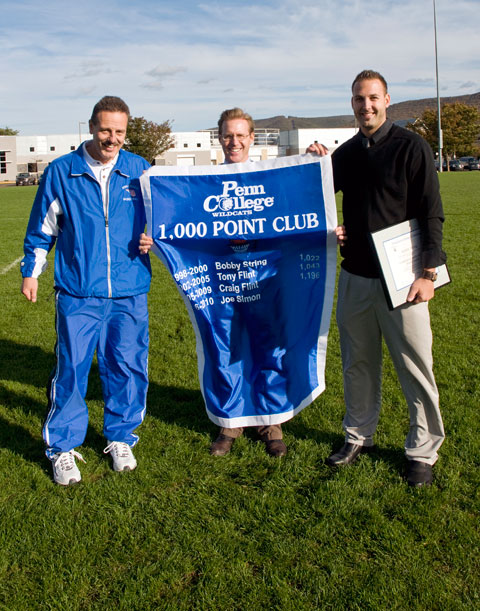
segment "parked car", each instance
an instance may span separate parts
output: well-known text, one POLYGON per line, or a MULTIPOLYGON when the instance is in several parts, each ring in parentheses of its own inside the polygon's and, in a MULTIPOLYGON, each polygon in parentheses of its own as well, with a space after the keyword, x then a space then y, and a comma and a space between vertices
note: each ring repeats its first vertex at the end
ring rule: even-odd
POLYGON ((462 171, 464 168, 464 164, 458 159, 453 159, 449 161, 449 167, 450 171, 462 171))
POLYGON ((17 174, 16 179, 16 185, 19 186, 34 185, 38 182, 37 181, 36 177, 31 174, 27 172, 25 173, 21 173, 17 174))
POLYGON ((470 162, 475 161, 475 158, 472 156, 463 156, 465 157, 460 157, 459 160, 463 165, 465 170, 469 170, 469 166, 470 162))
POLYGON ((478 159, 473 159, 473 160, 469 162, 468 167, 469 170, 480 170, 480 160, 478 159))

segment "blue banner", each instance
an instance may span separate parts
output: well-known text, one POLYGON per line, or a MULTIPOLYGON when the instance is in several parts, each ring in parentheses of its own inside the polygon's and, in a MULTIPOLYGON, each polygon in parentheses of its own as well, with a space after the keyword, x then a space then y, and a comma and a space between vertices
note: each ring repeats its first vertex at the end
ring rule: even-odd
POLYGON ((140 179, 147 213, 148 234, 154 238, 153 252, 164 262, 174 278, 187 306, 196 333, 199 379, 208 414, 212 421, 226 428, 275 424, 286 421, 314 400, 325 389, 324 374, 327 338, 334 292, 336 267, 336 210, 330 157, 303 155, 256 162, 217 166, 166 167, 154 166, 140 179))

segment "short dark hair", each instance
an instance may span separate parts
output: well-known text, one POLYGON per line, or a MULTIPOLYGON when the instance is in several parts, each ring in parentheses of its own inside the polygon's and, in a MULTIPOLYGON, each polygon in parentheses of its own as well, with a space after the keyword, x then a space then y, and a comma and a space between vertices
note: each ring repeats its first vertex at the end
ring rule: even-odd
POLYGON ((243 119, 247 121, 249 126, 249 134, 253 133, 255 128, 253 119, 248 113, 244 112, 241 108, 235 107, 235 108, 224 110, 220 116, 218 123, 218 127, 219 137, 222 133, 223 123, 226 121, 234 119, 243 119))
POLYGON ((371 70, 364 70, 358 74, 355 78, 352 84, 352 93, 354 87, 356 83, 365 80, 379 80, 384 87, 386 93, 388 93, 388 87, 387 83, 385 79, 379 72, 371 70))
POLYGON ((129 118, 130 112, 128 106, 121 98, 114 96, 104 96, 97 102, 93 109, 90 121, 95 124, 98 113, 103 111, 108 112, 124 112, 129 118))

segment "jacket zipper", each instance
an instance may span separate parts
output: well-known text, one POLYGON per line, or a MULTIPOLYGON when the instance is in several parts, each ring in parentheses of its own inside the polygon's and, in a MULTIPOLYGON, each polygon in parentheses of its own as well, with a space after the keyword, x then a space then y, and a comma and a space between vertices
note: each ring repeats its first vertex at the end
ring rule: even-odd
POLYGON ((111 255, 110 246, 109 223, 109 185, 112 172, 110 172, 107 182, 105 192, 104 212, 105 226, 106 237, 107 259, 107 275, 108 297, 111 298, 112 296, 111 271, 111 255))

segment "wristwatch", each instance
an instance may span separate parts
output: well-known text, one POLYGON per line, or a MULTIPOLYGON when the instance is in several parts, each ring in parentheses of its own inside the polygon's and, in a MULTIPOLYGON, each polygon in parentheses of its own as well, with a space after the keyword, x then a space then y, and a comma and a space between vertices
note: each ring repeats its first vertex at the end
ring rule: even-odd
POLYGON ((425 279, 430 280, 433 282, 434 282, 438 279, 437 278, 438 275, 436 271, 431 271, 423 270, 422 278, 425 279))

